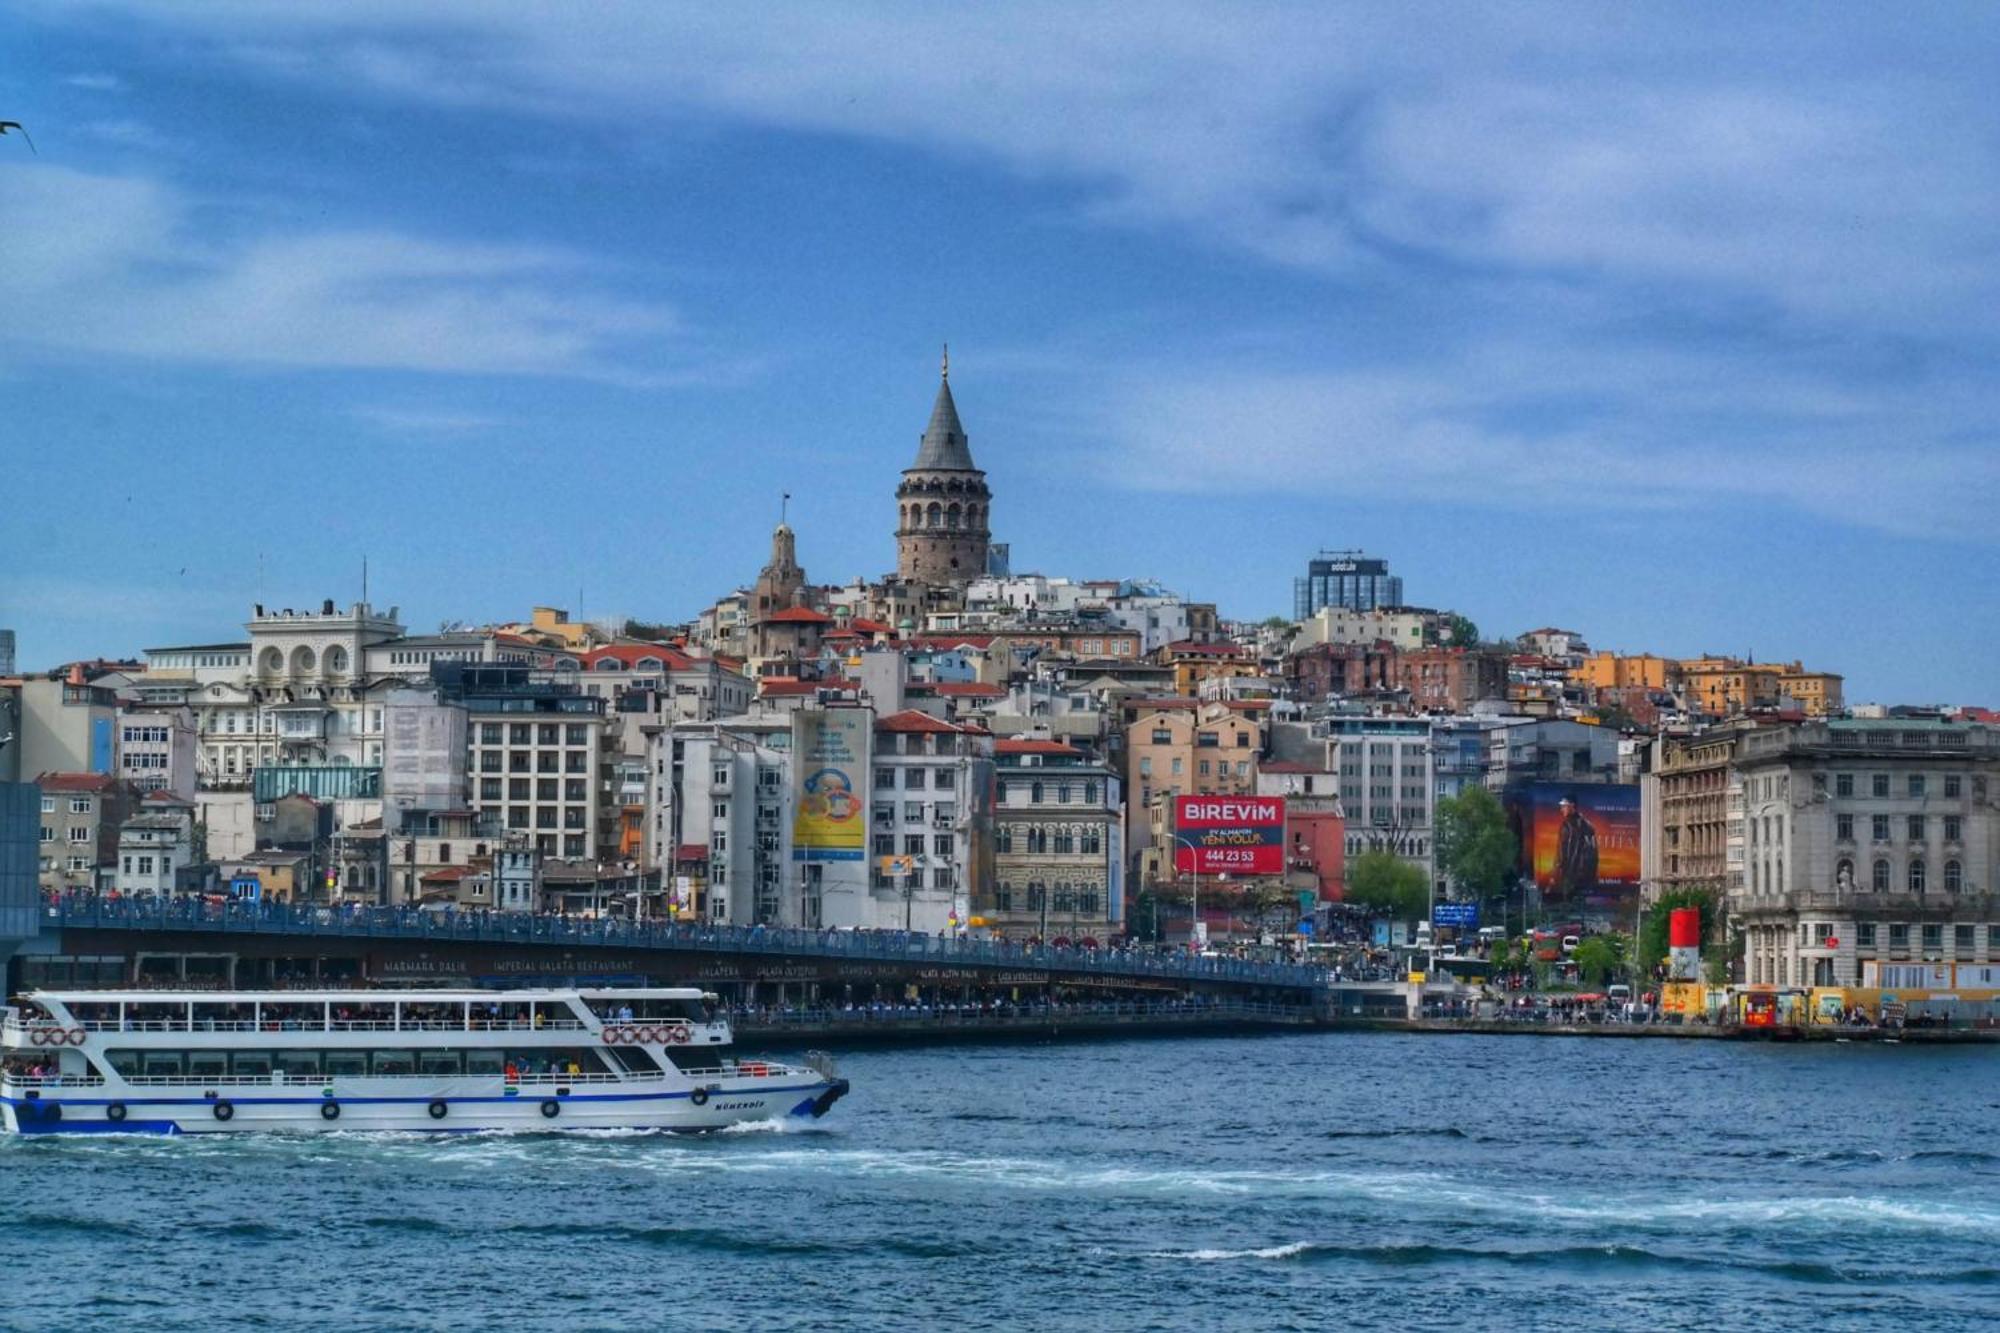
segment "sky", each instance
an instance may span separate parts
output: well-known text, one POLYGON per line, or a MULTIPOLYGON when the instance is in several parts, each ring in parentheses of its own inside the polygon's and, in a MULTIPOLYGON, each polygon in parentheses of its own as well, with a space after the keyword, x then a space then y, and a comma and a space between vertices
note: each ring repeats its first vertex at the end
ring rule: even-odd
POLYGON ((836 583, 893 569, 893 485, 914 456, 949 341, 953 389, 1017 572, 1157 579, 1234 617, 1290 612, 1291 580, 1322 546, 1387 557, 1413 603, 1462 611, 1492 637, 1557 625, 1619 652, 1734 653, 1846 673, 1849 700, 2000 704, 2000 100, 2000 9, 1984 5, 746 5, 449 3, 444 0, 87 1, 12 7, 0 36, 0 112, 34 137, 0 136, 0 615, 24 666, 238 637, 253 602, 296 607, 369 595, 415 630, 521 618, 538 602, 585 615, 680 621, 757 574, 785 491, 808 576, 836 583))

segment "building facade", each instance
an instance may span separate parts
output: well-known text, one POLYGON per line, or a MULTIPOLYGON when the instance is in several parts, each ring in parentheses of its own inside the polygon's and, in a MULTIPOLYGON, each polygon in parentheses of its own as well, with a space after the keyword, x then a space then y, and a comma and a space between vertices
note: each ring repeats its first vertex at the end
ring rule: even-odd
POLYGON ((973 913, 997 933, 1009 937, 1103 939, 1122 930, 1123 916, 1118 786, 1113 770, 1075 746, 1049 738, 1022 738, 998 742, 995 748, 994 869, 991 891, 973 902, 973 913))
POLYGON ((1387 562, 1358 551, 1322 552, 1308 561, 1307 575, 1294 581, 1294 620, 1305 621, 1323 608, 1334 607, 1363 611, 1404 605, 1402 578, 1389 574, 1387 562))
POLYGON ((1743 881, 1730 899, 1731 920, 1744 940, 1744 979, 1754 985, 1859 985, 1864 963, 2000 962, 2000 894, 1995 894, 2000 847, 2000 731, 1980 725, 1902 720, 1835 720, 1753 730, 1736 742, 1735 767, 1743 789, 1743 881))

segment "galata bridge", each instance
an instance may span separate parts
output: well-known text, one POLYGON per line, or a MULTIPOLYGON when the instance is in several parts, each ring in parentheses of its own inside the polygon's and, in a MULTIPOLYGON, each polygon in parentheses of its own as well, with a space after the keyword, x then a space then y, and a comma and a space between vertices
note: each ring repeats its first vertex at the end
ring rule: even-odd
POLYGON ((809 930, 516 913, 361 906, 326 906, 73 894, 44 902, 35 935, 19 943, 9 967, 9 990, 144 986, 249 989, 342 985, 505 988, 530 986, 701 985, 752 1016, 747 1025, 813 1022, 824 1036, 844 1027, 920 1032, 939 1026, 926 1017, 977 1015, 983 1027, 1054 1027, 1051 1016, 1102 1017, 1104 1027, 1205 1023, 1294 1026, 1405 1018, 1414 998, 1401 982, 1342 982, 1321 965, 888 932, 809 930))

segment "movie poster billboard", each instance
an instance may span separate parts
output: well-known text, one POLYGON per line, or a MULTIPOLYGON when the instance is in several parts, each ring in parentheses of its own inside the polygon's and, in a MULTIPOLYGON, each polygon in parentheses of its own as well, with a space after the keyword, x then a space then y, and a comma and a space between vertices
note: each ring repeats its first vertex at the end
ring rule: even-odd
POLYGON ((1538 890, 1545 909, 1593 909, 1601 915, 1628 912, 1640 880, 1640 805, 1637 785, 1535 782, 1512 787, 1505 796, 1509 818, 1520 844, 1523 874, 1538 890))
POLYGON ((801 711, 794 715, 792 735, 793 819, 793 860, 807 862, 859 861, 865 858, 868 793, 865 785, 870 774, 872 713, 864 708, 801 711))
POLYGON ((1181 873, 1274 876, 1284 873, 1285 802, 1283 798, 1248 796, 1181 796, 1175 798, 1175 867, 1181 873))

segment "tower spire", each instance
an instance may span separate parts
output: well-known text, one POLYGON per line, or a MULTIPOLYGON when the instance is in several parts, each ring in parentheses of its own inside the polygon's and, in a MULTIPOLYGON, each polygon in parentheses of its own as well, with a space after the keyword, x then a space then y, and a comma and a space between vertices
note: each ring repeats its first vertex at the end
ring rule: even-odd
POLYGON ((949 375, 949 352, 948 342, 943 344, 941 363, 941 379, 948 381, 949 375))

